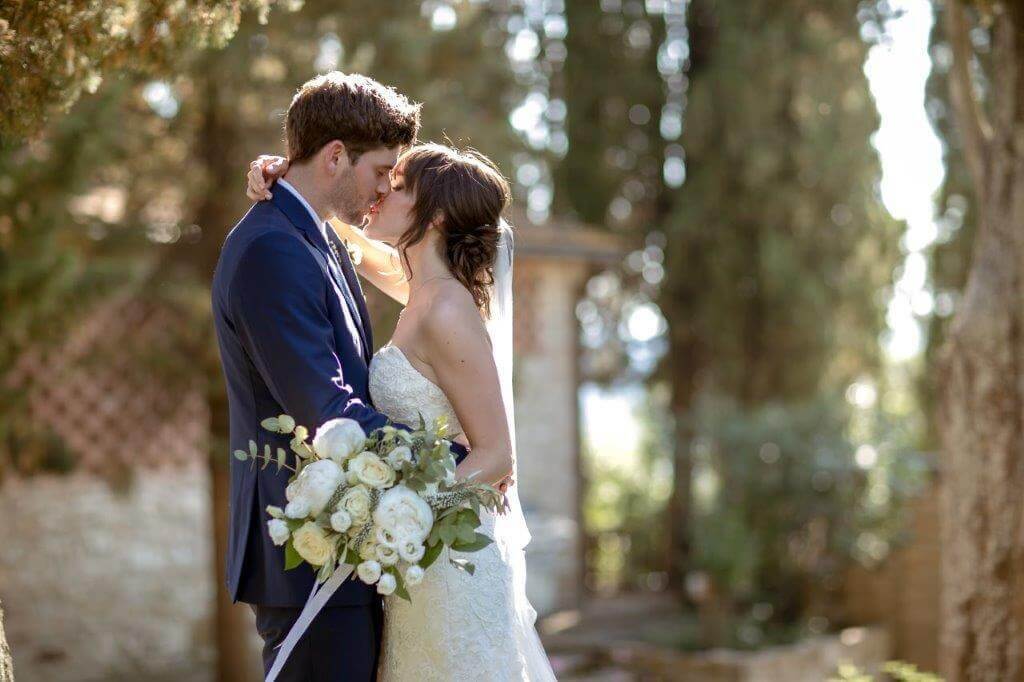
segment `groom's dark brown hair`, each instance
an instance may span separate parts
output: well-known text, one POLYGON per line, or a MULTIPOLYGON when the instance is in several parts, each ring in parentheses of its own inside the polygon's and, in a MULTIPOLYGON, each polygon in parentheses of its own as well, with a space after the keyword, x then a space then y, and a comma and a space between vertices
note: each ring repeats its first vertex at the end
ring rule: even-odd
POLYGON ((291 163, 298 163, 310 158, 332 140, 340 140, 345 146, 350 160, 354 165, 362 153, 380 147, 407 147, 413 143, 419 131, 421 105, 410 101, 394 89, 365 76, 335 71, 317 76, 303 84, 294 96, 287 113, 285 127, 288 156, 291 163))

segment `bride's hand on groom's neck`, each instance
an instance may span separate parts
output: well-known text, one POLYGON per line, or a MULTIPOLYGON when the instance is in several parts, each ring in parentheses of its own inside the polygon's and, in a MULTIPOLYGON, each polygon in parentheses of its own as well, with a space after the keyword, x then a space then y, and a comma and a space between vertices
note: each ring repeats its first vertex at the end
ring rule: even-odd
POLYGON ((250 163, 247 179, 246 195, 254 201, 268 200, 273 196, 269 189, 272 184, 286 173, 289 167, 289 161, 283 157, 272 155, 262 155, 250 163))

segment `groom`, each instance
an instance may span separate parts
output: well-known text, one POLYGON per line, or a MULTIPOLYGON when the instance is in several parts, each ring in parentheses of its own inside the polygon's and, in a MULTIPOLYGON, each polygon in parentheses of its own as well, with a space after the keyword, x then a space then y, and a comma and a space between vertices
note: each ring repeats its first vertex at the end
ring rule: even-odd
MULTIPOLYGON (((290 451, 288 437, 262 430, 260 420, 285 413, 312 430, 333 417, 353 418, 368 432, 385 424, 387 418, 372 407, 368 391, 368 365, 373 351, 370 323, 363 293, 346 250, 325 220, 333 216, 359 226, 372 206, 390 192, 390 173, 401 149, 416 140, 421 106, 370 78, 334 72, 311 79, 300 88, 288 109, 285 128, 290 170, 275 186, 271 200, 257 202, 227 236, 215 271, 212 290, 214 320, 227 387, 230 418, 230 450, 245 449, 253 438, 262 453, 265 444, 290 451)), ((268 672, 280 646, 310 593, 315 577, 307 563, 285 572, 283 549, 273 544, 266 530, 266 506, 284 506, 287 470, 262 469, 232 458, 226 583, 233 600, 251 604, 264 645, 263 665, 268 672)), ((382 604, 373 587, 351 579, 338 590, 295 647, 278 679, 292 681, 355 682, 374 679, 382 629, 382 604)), ((456 445, 459 459, 466 451, 456 445)))

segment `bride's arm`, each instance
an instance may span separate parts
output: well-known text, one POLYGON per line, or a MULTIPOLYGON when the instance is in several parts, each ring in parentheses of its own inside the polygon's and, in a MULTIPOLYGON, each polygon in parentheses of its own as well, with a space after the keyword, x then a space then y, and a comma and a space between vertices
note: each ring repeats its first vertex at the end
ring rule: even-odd
POLYGON ((408 301, 409 287, 398 252, 388 244, 368 238, 362 229, 333 218, 330 223, 340 237, 359 249, 361 256, 355 264, 357 272, 378 289, 404 306, 408 301))
MULTIPOLYGON (((333 219, 331 224, 339 236, 357 246, 363 257, 355 264, 357 272, 381 291, 403 305, 407 304, 409 287, 397 251, 385 243, 369 239, 362 230, 333 219)), ((270 187, 275 181, 286 173, 289 164, 286 158, 270 155, 261 155, 249 165, 247 196, 254 201, 258 201, 271 198, 270 187)))
POLYGON ((437 383, 450 401, 472 447, 468 455, 457 467, 456 476, 461 479, 479 471, 474 480, 493 485, 501 485, 515 468, 506 412, 502 401, 499 378, 485 327, 469 296, 464 300, 446 298, 433 300, 429 314, 424 316, 423 332, 418 350, 425 356, 437 379, 437 383))

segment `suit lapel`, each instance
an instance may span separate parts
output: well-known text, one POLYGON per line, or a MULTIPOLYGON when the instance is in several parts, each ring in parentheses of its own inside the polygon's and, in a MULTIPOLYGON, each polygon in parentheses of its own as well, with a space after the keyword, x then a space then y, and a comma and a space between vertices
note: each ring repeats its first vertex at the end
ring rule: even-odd
POLYGON ((329 227, 327 231, 328 238, 334 245, 339 265, 353 295, 358 309, 364 341, 368 349, 367 353, 372 352, 373 343, 372 334, 372 328, 366 303, 366 299, 361 287, 359 280, 344 243, 334 230, 329 227))
POLYGON ((350 286, 346 286, 348 280, 342 273, 332 254, 329 246, 324 240, 324 235, 306 208, 291 192, 282 187, 280 191, 274 192, 271 200, 305 236, 310 243, 322 253, 328 263, 328 270, 335 285, 340 291, 360 337, 363 358, 368 364, 371 350, 367 338, 365 315, 360 317, 358 304, 350 286))

